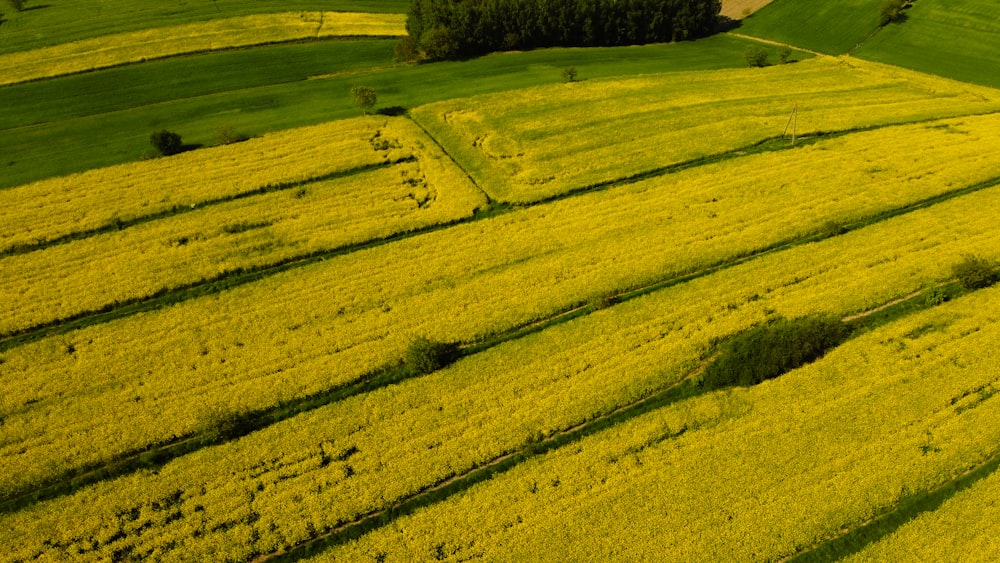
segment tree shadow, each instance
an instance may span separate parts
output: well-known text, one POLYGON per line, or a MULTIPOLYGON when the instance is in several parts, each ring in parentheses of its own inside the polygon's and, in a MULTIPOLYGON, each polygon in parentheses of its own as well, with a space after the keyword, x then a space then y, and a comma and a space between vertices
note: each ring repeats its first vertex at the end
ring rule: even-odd
POLYGON ((43 4, 44 5, 27 6, 21 9, 20 11, 24 12, 38 10, 47 8, 51 7, 51 5, 43 4))
POLYGON ((405 115, 408 110, 404 107, 400 106, 392 106, 378 109, 375 113, 379 115, 388 116, 400 116, 405 115))
POLYGON ((177 154, 183 153, 191 151, 197 150, 204 147, 206 145, 199 143, 193 143, 191 144, 182 144, 177 154))

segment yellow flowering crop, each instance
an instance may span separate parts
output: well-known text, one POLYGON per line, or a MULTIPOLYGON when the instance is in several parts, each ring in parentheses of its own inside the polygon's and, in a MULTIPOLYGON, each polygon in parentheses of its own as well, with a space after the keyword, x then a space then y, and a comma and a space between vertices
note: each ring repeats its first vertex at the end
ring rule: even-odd
MULTIPOLYGON (((842 559, 847 563, 876 562, 886 561, 911 562, 958 560, 970 563, 990 563, 1000 559, 1000 548, 997 544, 998 524, 1000 517, 1000 473, 995 472, 968 489, 957 493, 938 508, 921 514, 881 540, 870 545, 858 553, 842 559)), ((982 390, 987 393, 995 393, 999 387, 993 386, 982 390)))
POLYGON ((0 78, 0 85, 9 84, 76 73, 183 54, 323 37, 352 36, 405 36, 405 14, 388 14, 333 12, 286 12, 282 13, 250 15, 111 35, 32 50, 0 55, 0 66, 4 71, 0 78))
MULTIPOLYGON (((982 291, 890 324, 846 343, 817 362, 756 387, 719 392, 664 408, 530 461, 461 494, 400 519, 345 546, 334 548, 309 561, 361 561, 379 556, 386 562, 428 560, 441 553, 445 560, 527 561, 538 557, 561 561, 775 561, 862 523, 892 506, 909 492, 935 487, 996 454, 1000 437, 1000 396, 967 405, 963 397, 986 385, 998 386, 1000 287, 982 291)), ((920 536, 930 560, 955 558, 939 536, 920 536)), ((991 541, 989 521, 973 527, 970 549, 991 541)), ((948 532, 960 536, 967 530, 947 523, 948 532)), ((896 561, 899 551, 879 552, 896 561)))
MULTIPOLYGON (((205 449, 172 462, 156 473, 142 473, 95 486, 0 519, 0 543, 19 547, 12 557, 23 558, 84 550, 77 557, 101 559, 129 544, 163 559, 220 558, 220 553, 265 553, 280 550, 371 511, 524 446, 534 436, 545 436, 583 422, 679 380, 705 355, 712 342, 774 315, 794 316, 818 312, 850 312, 870 307, 948 274, 947 265, 972 249, 991 257, 1000 257, 1000 229, 989 211, 1000 203, 1000 189, 991 189, 825 241, 799 247, 629 301, 466 358, 445 370, 319 408, 225 445, 205 449), (104 538, 108 543, 93 548, 93 538, 104 538)), ((728 441, 739 436, 741 418, 770 407, 755 394, 740 391, 684 402, 607 433, 601 447, 622 442, 610 452, 589 446, 586 462, 611 472, 617 462, 631 469, 642 449, 682 430, 702 436, 724 428, 728 441)), ((518 495, 552 488, 552 473, 544 473, 506 485, 518 495)), ((949 309, 894 330, 904 343, 916 329, 955 316, 949 309)), ((828 401, 836 407, 839 379, 822 395, 805 401, 801 420, 828 401)), ((780 392, 787 409, 796 406, 793 395, 816 387, 796 378, 780 392)), ((449 517, 473 521, 485 515, 461 502, 449 517)), ((604 487, 600 477, 585 469, 575 490, 604 487)), ((732 464, 727 444, 697 450, 732 464)), ((704 478, 695 463, 681 464, 689 472, 680 482, 704 478)), ((856 402, 866 401, 866 387, 843 392, 856 402)), ((940 341, 926 339, 909 356, 940 346, 940 341)), ((971 327, 966 322, 948 330, 952 338, 971 327)), ((129 417, 121 432, 146 422, 129 417)), ((418 549, 402 557, 407 560, 424 559, 418 549)), ((10 466, 10 471, 30 471, 29 459, 21 466, 10 466)), ((980 384, 964 374, 958 386, 980 384)), ((746 433, 756 437, 769 418, 746 433)), ((954 357, 950 348, 940 351, 947 360, 954 357)), ((362 544, 372 554, 383 548, 362 544)), ((631 474, 616 480, 624 488, 631 474)), ((356 550, 346 560, 361 560, 356 550)), ((790 439, 781 433, 768 439, 790 439)), ((642 461, 656 464, 658 455, 642 461)), ((650 543, 633 546, 648 551, 650 543)))
POLYGON ((656 75, 552 85, 435 103, 415 109, 412 114, 443 144, 493 199, 516 202, 533 201, 679 163, 732 150, 781 135, 786 127, 791 138, 790 118, 796 107, 795 130, 800 135, 999 110, 1000 98, 997 91, 860 60, 822 57, 766 69, 741 69, 656 75))
MULTIPOLYGON (((696 266, 705 254, 698 242, 708 233, 682 221, 676 232, 662 216, 640 210, 710 201, 713 193, 659 189, 653 183, 561 201, 339 257, 228 292, 18 347, 3 354, 3 410, 0 489, 10 494, 80 466, 100 462, 129 451, 210 427, 218 413, 238 413, 341 385, 399 357, 409 340, 419 335, 456 342, 522 324, 624 286, 696 266), (675 233, 694 230, 695 241, 684 241, 675 233), (86 448, 74 436, 89 436, 86 448)), ((753 262, 671 290, 679 292, 662 307, 623 305, 624 310, 653 311, 649 334, 655 343, 664 328, 656 323, 679 311, 670 326, 698 337, 661 345, 672 354, 647 366, 667 365, 663 371, 606 392, 610 401, 620 401, 678 374, 717 336, 733 332, 765 317, 769 307, 789 317, 819 311, 847 312, 865 309, 950 275, 950 264, 969 251, 1000 258, 1000 239, 992 212, 1000 201, 1000 189, 990 189, 818 244, 805 246, 753 262), (796 298, 771 301, 769 296, 801 291, 796 298)), ((806 188, 858 207, 857 194, 878 191, 899 192, 903 189, 887 179, 884 187, 854 186, 852 175, 833 168, 806 188)), ((729 249, 729 257, 763 243, 753 231, 735 232, 713 242, 729 249)), ((802 228, 821 225, 832 206, 816 195, 813 214, 799 212, 802 228)), ((989 118, 965 119, 966 136, 921 126, 898 139, 922 133, 974 137, 975 123, 989 123, 989 118)), ((844 156, 866 136, 880 140, 881 131, 835 140, 844 156)), ((769 220, 756 227, 781 235, 777 221, 769 220)), ((616 338, 614 329, 604 325, 594 332, 616 338)), ((782 197, 800 198, 791 186, 783 186, 782 197)), ((551 426, 520 429, 550 431, 568 420, 557 421, 551 426)), ((620 323, 625 330, 640 323, 634 318, 620 323)), ((625 355, 617 364, 636 367, 632 362, 625 355)), ((907 174, 914 196, 919 183, 907 174)), ((525 357, 551 357, 551 353, 532 353, 525 357)), ((637 378, 631 368, 621 374, 637 378)))
POLYGON ((49 241, 66 235, 108 226, 117 221, 126 221, 179 208, 196 206, 202 202, 244 194, 267 186, 307 181, 318 177, 365 166, 386 163, 412 154, 405 149, 374 150, 371 139, 390 120, 383 117, 364 117, 272 133, 240 143, 188 152, 162 159, 124 164, 36 182, 0 191, 0 251, 22 245, 49 241))
MULTIPOLYGON (((0 258, 0 302, 12 304, 0 314, 0 335, 163 291, 235 271, 262 266, 347 245, 360 243, 435 224, 469 217, 486 198, 429 138, 408 119, 391 118, 380 124, 378 141, 399 145, 393 151, 414 156, 417 160, 346 177, 308 183, 294 188, 198 208, 174 216, 24 254, 0 258)), ((210 192, 212 187, 200 182, 211 182, 226 190, 241 174, 237 167, 222 175, 207 163, 198 173, 207 179, 186 178, 210 192)), ((299 171, 291 159, 275 165, 285 177, 315 173, 318 164, 330 166, 326 158, 303 162, 299 171)), ((337 155, 346 161, 381 158, 371 145, 352 156, 337 155)), ((157 192, 161 187, 153 182, 132 187, 145 197, 157 192)), ((323 146, 323 136, 303 134, 323 146)))

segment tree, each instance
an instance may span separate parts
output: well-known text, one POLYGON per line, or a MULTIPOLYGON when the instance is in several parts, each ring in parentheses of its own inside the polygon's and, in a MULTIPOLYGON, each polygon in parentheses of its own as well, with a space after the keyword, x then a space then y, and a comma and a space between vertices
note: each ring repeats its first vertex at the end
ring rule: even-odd
POLYGON ((566 67, 561 71, 561 75, 564 82, 572 82, 576 81, 578 74, 578 70, 574 67, 566 67))
POLYGON ((419 57, 419 46, 416 40, 411 36, 407 35, 399 39, 394 47, 394 61, 400 63, 411 62, 416 61, 419 57))
POLYGON ((881 8, 879 19, 880 25, 884 26, 892 22, 895 22, 900 20, 902 16, 902 12, 908 0, 885 0, 881 8))
POLYGON ((375 91, 372 87, 354 85, 351 89, 351 93, 354 103, 361 109, 363 113, 367 115, 375 104, 377 100, 377 96, 375 91))
POLYGON ((442 26, 436 26, 424 32, 420 39, 420 45, 427 57, 432 60, 443 60, 457 57, 460 52, 460 46, 454 34, 449 28, 442 26))
POLYGON ((768 65, 768 51, 761 47, 752 45, 746 48, 745 53, 745 57, 748 67, 763 67, 768 65))
POLYGON ((9 5, 15 9, 17 11, 22 11, 24 6, 24 1, 22 0, 7 0, 9 5))
POLYGON ((179 134, 165 130, 152 133, 150 137, 150 141, 154 148, 163 156, 170 156, 181 152, 182 148, 182 140, 179 134))
POLYGON ((792 53, 791 49, 786 46, 781 46, 778 51, 778 56, 781 63, 783 64, 787 63, 792 53))

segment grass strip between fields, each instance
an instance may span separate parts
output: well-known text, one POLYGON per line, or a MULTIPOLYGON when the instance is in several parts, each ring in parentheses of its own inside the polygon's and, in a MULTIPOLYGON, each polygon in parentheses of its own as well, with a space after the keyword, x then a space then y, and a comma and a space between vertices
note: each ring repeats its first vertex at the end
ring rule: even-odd
MULTIPOLYGON (((108 463, 89 466, 65 475, 40 488, 0 502, 0 513, 15 511, 35 503, 69 494, 85 486, 145 469, 156 469, 174 459, 203 448, 224 443, 317 408, 394 384, 414 376, 403 366, 385 365, 370 372, 356 382, 279 404, 273 407, 243 413, 222 422, 223 430, 181 437, 171 442, 127 453, 108 463)), ((779 242, 755 252, 696 271, 630 290, 606 295, 600 301, 575 306, 555 313, 546 318, 464 346, 460 355, 469 356, 586 315, 609 306, 698 279, 790 248, 839 236, 874 224, 1000 184, 1000 177, 990 181, 967 187, 882 213, 847 225, 835 225, 816 234, 779 242)), ((0 342, 0 352, 21 344, 95 324, 111 321, 121 316, 159 309, 181 301, 219 292, 280 272, 360 249, 350 248, 297 260, 190 288, 108 312, 70 322, 51 329, 22 335, 0 342)), ((868 330, 929 307, 931 303, 917 299, 915 294, 846 320, 854 331, 868 330)), ((633 417, 688 395, 674 395, 670 389, 623 408, 626 412, 650 401, 658 406, 646 406, 633 417), (672 398, 664 404, 663 392, 672 398)), ((942 299, 951 300, 967 292, 954 282, 939 287, 942 299)), ((423 234, 420 230, 366 243, 361 247, 368 248, 423 234)), ((460 223, 477 220, 473 218, 453 222, 460 223)), ((430 228, 436 230, 449 227, 445 225, 430 228)), ((496 462, 506 467, 507 460, 496 462)), ((589 434, 577 434, 575 440, 589 434)))

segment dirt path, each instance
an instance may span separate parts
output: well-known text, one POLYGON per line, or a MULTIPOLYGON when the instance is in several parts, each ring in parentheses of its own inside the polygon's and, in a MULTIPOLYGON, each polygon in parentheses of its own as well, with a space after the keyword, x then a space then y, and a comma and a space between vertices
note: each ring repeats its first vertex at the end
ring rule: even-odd
POLYGON ((814 55, 818 57, 824 57, 829 56, 827 54, 801 47, 789 44, 751 36, 733 32, 728 32, 728 34, 732 36, 754 41, 765 44, 776 46, 787 47, 791 49, 806 52, 814 55))

